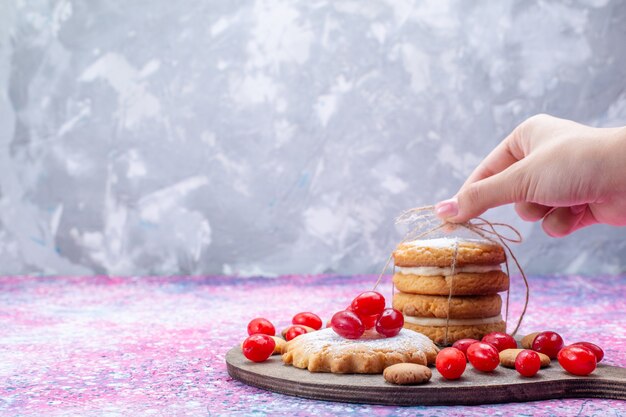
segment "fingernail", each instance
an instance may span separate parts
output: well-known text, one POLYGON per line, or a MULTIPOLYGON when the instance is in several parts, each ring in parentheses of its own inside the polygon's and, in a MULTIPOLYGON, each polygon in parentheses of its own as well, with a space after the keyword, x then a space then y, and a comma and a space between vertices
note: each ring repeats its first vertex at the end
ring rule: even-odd
POLYGON ((436 204, 435 208, 435 212, 438 217, 443 218, 447 218, 455 216, 458 214, 458 202, 456 198, 450 198, 452 199, 445 200, 436 204))

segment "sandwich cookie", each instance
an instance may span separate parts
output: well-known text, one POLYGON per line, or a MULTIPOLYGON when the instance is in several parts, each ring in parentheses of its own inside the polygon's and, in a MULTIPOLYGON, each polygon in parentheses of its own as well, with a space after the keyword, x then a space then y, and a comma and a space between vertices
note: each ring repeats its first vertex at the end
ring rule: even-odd
POLYGON ((495 316, 500 314, 502 304, 502 300, 499 294, 477 296, 451 297, 449 301, 447 296, 413 294, 409 294, 400 292, 395 294, 393 300, 393 307, 402 312, 406 316, 414 316, 422 318, 449 318, 460 319, 483 318, 495 316))
POLYGON ((485 335, 492 332, 505 332, 506 326, 500 315, 492 317, 473 319, 458 319, 432 318, 425 318, 405 316, 405 320, 404 327, 423 334, 431 339, 435 343, 439 345, 451 344, 458 340, 468 338, 480 340, 485 335))
MULTIPOLYGON (((491 270, 480 273, 473 273, 461 272, 454 275, 444 275, 445 271, 437 275, 425 275, 423 271, 419 274, 409 272, 428 267, 416 268, 396 268, 396 272, 393 277, 393 283, 398 290, 407 293, 434 295, 462 295, 485 294, 496 294, 500 292, 505 291, 509 288, 509 277, 497 265, 498 270, 491 270)), ((440 269, 442 270, 450 268, 439 268, 435 267, 431 269, 440 269)))
POLYGON ((417 240, 400 243, 393 253, 394 265, 402 267, 433 266, 442 267, 452 267, 455 251, 455 245, 459 244, 456 259, 456 267, 462 267, 468 265, 497 265, 506 261, 504 249, 496 243, 485 240, 464 240, 449 238, 439 238, 435 239, 417 240))

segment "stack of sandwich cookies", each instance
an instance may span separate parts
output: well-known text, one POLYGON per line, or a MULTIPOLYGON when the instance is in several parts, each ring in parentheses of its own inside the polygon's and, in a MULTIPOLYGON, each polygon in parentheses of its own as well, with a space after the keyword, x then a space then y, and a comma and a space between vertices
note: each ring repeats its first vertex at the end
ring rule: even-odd
POLYGON ((393 253, 395 268, 393 283, 400 292, 394 294, 393 307, 403 312, 405 321, 404 327, 423 333, 439 344, 450 344, 457 340, 468 338, 481 339, 485 334, 496 331, 504 332, 506 327, 501 315, 502 299, 498 293, 509 289, 509 278, 500 265, 506 261, 504 249, 496 243, 485 240, 446 238, 411 241, 401 243, 393 253))

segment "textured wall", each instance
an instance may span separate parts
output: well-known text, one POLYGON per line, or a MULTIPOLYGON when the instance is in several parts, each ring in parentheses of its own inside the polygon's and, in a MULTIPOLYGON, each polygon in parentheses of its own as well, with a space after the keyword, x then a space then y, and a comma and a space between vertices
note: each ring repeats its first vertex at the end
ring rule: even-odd
MULTIPOLYGON (((452 195, 482 157, 519 122, 534 113, 547 112, 594 125, 626 125, 626 2, 597 0, 556 2, 530 1, 239 1, 141 0, 25 1, 0 0, 0 273, 103 273, 120 274, 341 272, 377 272, 400 235, 392 220, 404 208, 431 203, 452 195)), ((519 226, 527 241, 517 251, 530 272, 607 273, 626 272, 626 242, 624 229, 597 226, 558 241, 544 236, 539 227, 517 220, 511 208, 500 208, 487 216, 519 226)))

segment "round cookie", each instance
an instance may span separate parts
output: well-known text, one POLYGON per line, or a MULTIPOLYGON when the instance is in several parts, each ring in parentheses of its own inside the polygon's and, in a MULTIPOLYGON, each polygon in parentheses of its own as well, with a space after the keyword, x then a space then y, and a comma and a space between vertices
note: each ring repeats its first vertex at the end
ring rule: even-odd
MULTIPOLYGON (((506 326, 505 321, 495 323, 475 325, 453 326, 448 327, 447 345, 450 345, 456 341, 466 338, 481 340, 486 334, 493 332, 505 332, 506 326)), ((423 326, 405 322, 404 328, 413 330, 423 334, 430 338, 433 342, 439 345, 444 345, 445 341, 446 330, 446 326, 423 326)))
POLYGON ((451 297, 449 302, 447 296, 414 294, 408 294, 400 292, 393 295, 393 308, 397 309, 407 316, 463 319, 491 317, 500 314, 502 303, 501 295, 495 294, 480 296, 451 297), (448 315, 448 306, 450 307, 449 316, 448 315))
MULTIPOLYGON (((499 351, 500 364, 505 367, 511 368, 515 368, 515 362, 517 355, 525 349, 506 349, 500 352, 499 351)), ((550 357, 540 352, 537 352, 540 358, 540 367, 542 368, 546 367, 550 365, 551 361, 550 357)))
POLYGON ((286 344, 287 343, 285 339, 278 337, 274 336, 270 336, 274 339, 275 343, 275 348, 273 354, 272 352, 273 355, 278 354, 282 354, 284 348, 286 344))
POLYGON ((383 376, 386 381, 393 384, 402 385, 412 385, 425 383, 431 379, 432 375, 432 371, 426 366, 418 364, 408 363, 397 363, 399 364, 392 365, 384 369, 383 376))
POLYGON ((452 295, 472 295, 479 294, 483 295, 494 294, 505 291, 509 288, 509 278, 507 274, 501 271, 492 271, 483 273, 463 273, 450 276, 429 276, 407 275, 399 273, 394 274, 393 278, 393 282, 397 289, 405 293, 421 294, 428 295, 448 295, 450 292, 450 286, 453 285, 452 291, 452 295))
POLYGON ((540 332, 535 332, 524 336, 521 340, 521 344, 524 349, 532 349, 532 345, 534 341, 534 340, 539 333, 540 332))
POLYGON ((373 331, 368 331, 359 339, 346 339, 337 335, 332 329, 328 328, 321 330, 301 335, 288 342, 283 350, 282 359, 284 363, 313 372, 354 373, 362 373, 371 374, 382 373, 384 369, 391 365, 405 362, 426 365, 434 363, 439 349, 425 336, 408 329, 402 329, 399 334, 393 337, 386 338, 373 331))
POLYGON ((494 265, 502 263, 506 261, 506 256, 503 247, 497 243, 484 240, 466 240, 447 238, 417 240, 400 243, 393 253, 394 263, 397 266, 406 267, 429 266, 446 267, 452 265, 455 248, 455 243, 458 243, 458 248, 456 262, 456 266, 460 267, 468 265, 494 265))

